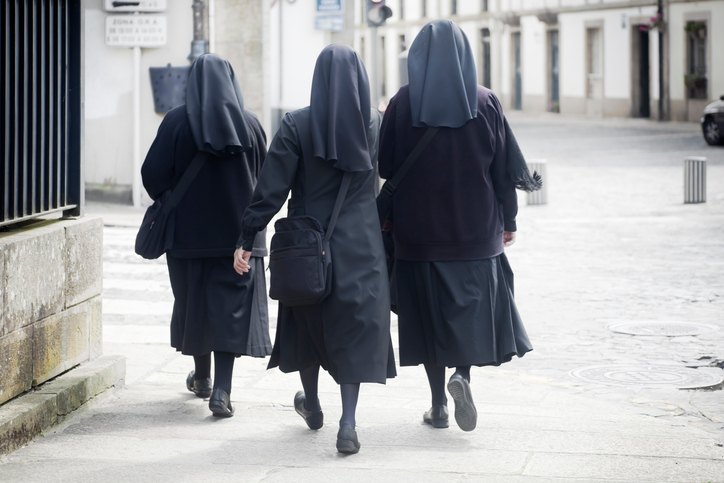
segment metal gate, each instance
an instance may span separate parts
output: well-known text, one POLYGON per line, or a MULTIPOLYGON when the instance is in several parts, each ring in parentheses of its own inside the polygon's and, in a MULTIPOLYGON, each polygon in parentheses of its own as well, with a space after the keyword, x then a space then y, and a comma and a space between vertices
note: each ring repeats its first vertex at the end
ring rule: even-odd
POLYGON ((82 215, 84 201, 81 136, 82 132, 82 38, 83 32, 81 0, 3 0, 0 7, 0 95, 2 99, 0 110, 0 132, 2 159, 0 172, 0 226, 15 223, 61 210, 68 217, 82 215))

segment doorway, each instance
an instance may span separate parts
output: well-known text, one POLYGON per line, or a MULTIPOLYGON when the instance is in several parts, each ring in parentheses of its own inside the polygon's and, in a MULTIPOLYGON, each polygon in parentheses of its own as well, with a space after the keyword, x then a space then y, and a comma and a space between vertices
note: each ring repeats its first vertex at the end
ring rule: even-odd
POLYGON ((632 26, 632 63, 631 67, 632 77, 632 117, 637 117, 646 118, 650 117, 650 107, 651 103, 650 92, 650 48, 649 43, 650 37, 648 29, 640 29, 638 25, 632 26))
POLYGON ((482 85, 490 90, 491 87, 491 55, 490 30, 486 28, 481 29, 482 51, 482 85))

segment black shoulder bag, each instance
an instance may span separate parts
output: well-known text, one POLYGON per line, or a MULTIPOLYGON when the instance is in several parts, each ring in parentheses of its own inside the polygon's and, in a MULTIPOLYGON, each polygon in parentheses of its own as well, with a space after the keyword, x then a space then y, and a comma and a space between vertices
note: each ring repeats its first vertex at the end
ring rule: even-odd
POLYGON ((330 240, 350 184, 353 173, 345 171, 326 233, 318 220, 311 216, 295 216, 279 219, 275 224, 275 233, 272 238, 269 264, 270 276, 270 297, 287 306, 313 305, 322 302, 332 291, 332 263, 330 240))
POLYGON ((205 162, 209 158, 209 153, 202 151, 198 151, 191 163, 182 176, 175 188, 166 192, 153 203, 147 210, 136 238, 135 247, 135 253, 147 259, 158 259, 166 250, 171 248, 173 240, 173 219, 169 222, 172 211, 178 204, 205 162))
POLYGON ((392 220, 392 196, 399 184, 407 174, 417 160, 422 152, 438 131, 439 127, 429 127, 392 178, 385 181, 376 199, 378 214, 383 233, 383 239, 389 275, 391 276, 394 263, 394 245, 391 228, 392 220))

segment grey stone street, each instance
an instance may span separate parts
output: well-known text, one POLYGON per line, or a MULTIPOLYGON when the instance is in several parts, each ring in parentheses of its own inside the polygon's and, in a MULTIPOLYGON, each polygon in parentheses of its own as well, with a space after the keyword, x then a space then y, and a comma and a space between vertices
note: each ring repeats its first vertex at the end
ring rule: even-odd
MULTIPOLYGON (((658 123, 640 120, 594 120, 544 115, 509 118, 528 161, 546 159, 547 205, 527 205, 521 192, 517 243, 506 251, 516 275, 516 301, 535 351, 500 367, 472 368, 472 385, 479 416, 477 430, 465 434, 452 423, 450 429, 436 430, 422 424, 421 415, 429 406, 429 392, 423 367, 404 368, 386 385, 362 385, 357 419, 361 450, 357 456, 339 456, 334 446, 340 409, 338 387, 326 374, 320 379, 320 398, 327 424, 318 432, 308 430, 293 408, 293 395, 301 387, 297 375, 265 370, 266 359, 237 358, 233 383, 234 419, 213 419, 205 403, 186 390, 184 380, 193 362, 170 349, 168 327, 173 300, 164 259, 148 262, 133 254, 133 243, 142 212, 126 207, 90 204, 87 211, 104 217, 103 353, 125 355, 127 368, 125 386, 95 399, 30 444, 0 459, 0 481, 219 481, 343 481, 620 482, 724 482, 724 289, 724 148, 707 147, 697 124, 658 123), (694 155, 708 158, 708 202, 683 205, 683 158, 694 155), (631 327, 652 335, 621 334, 631 327), (680 389, 691 386, 711 386, 707 389, 680 389), (661 335, 669 330, 680 335, 661 335)), ((393 343, 397 335, 393 317, 393 343)))

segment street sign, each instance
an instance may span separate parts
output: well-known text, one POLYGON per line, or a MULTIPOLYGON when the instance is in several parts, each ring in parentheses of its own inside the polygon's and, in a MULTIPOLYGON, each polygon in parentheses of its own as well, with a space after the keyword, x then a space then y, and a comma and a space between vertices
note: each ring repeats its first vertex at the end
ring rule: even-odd
POLYGON ((320 15, 315 18, 315 30, 332 31, 340 31, 344 30, 344 15, 320 15))
POLYGON ((109 12, 159 12, 164 11, 167 7, 167 0, 129 0, 125 1, 111 0, 104 0, 104 9, 109 12))
POLYGON ((107 15, 105 21, 105 42, 107 46, 120 47, 157 47, 164 46, 167 41, 167 18, 163 15, 107 15))
POLYGON ((327 13, 330 12, 343 12, 343 7, 342 0, 316 0, 316 8, 317 12, 327 13))

